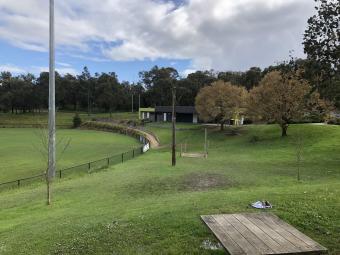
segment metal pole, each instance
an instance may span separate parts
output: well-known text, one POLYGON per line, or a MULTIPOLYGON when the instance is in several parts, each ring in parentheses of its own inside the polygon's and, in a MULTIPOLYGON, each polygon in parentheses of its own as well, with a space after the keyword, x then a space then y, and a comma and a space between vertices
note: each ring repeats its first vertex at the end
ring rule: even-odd
POLYGON ((48 149, 48 180, 50 181, 54 178, 55 174, 56 162, 56 138, 55 115, 55 40, 54 35, 55 37, 54 18, 54 0, 50 0, 50 16, 49 51, 49 117, 48 126, 49 130, 48 149))
POLYGON ((88 116, 90 116, 91 109, 90 102, 90 81, 87 81, 88 85, 87 98, 88 103, 87 101, 88 104, 88 116))
POLYGON ((138 102, 139 108, 140 110, 141 104, 141 97, 139 93, 138 102))
POLYGON ((132 93, 132 111, 131 111, 133 114, 134 110, 134 95, 132 93))
POLYGON ((208 135, 207 128, 205 128, 205 158, 209 157, 208 156, 208 150, 207 137, 208 135))
POLYGON ((172 93, 172 166, 176 166, 176 113, 175 109, 176 101, 176 90, 175 86, 173 86, 172 93))

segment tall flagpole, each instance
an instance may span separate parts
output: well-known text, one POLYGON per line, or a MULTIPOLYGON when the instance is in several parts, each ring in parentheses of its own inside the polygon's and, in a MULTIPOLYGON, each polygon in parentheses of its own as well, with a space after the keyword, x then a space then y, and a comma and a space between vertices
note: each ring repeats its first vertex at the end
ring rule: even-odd
POLYGON ((48 135, 48 171, 47 175, 48 195, 48 204, 52 203, 51 202, 51 183, 55 175, 56 167, 56 138, 55 115, 55 36, 54 13, 54 0, 50 0, 50 4, 49 37, 49 111, 48 130, 49 128, 48 135))

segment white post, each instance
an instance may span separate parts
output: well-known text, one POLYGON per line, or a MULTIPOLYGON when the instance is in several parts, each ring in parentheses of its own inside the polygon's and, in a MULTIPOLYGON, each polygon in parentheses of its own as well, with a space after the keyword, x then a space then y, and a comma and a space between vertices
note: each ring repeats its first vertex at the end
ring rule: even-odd
MULTIPOLYGON (((48 170, 47 177, 49 186, 55 175, 56 167, 56 137, 55 114, 55 40, 54 36, 55 32, 54 23, 54 0, 50 0, 50 6, 49 41, 49 113, 48 126, 49 130, 48 135, 48 170)), ((50 201, 50 193, 49 195, 49 203, 50 201)))

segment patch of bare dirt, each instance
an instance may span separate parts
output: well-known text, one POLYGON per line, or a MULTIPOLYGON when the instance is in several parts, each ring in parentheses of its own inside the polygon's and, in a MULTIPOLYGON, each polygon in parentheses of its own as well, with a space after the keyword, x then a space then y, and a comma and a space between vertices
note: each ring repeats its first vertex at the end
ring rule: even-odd
POLYGON ((214 173, 193 173, 185 176, 181 184, 181 190, 201 191, 208 190, 216 188, 228 187, 232 187, 234 184, 231 180, 227 179, 225 175, 214 173))
POLYGON ((236 183, 228 178, 224 175, 219 173, 192 173, 177 177, 155 178, 147 180, 148 181, 128 185, 124 190, 124 193, 133 196, 138 196, 154 194, 155 195, 159 195, 167 193, 189 191, 207 191, 209 190, 223 188, 223 189, 230 188, 236 185, 236 183))

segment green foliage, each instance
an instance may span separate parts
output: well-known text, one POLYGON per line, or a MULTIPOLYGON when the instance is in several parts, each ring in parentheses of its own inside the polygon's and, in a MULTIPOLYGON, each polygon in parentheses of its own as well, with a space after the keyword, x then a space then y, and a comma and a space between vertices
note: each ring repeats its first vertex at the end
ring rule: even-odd
MULTIPOLYGON (((334 74, 340 68, 340 35, 339 30, 340 8, 339 0, 315 0, 316 4, 317 15, 312 16, 308 21, 308 26, 305 32, 304 39, 305 52, 307 53, 309 58, 314 60, 321 65, 324 71, 328 69, 328 71, 332 70, 334 74)), ((326 74, 332 74, 326 71, 326 74)))
POLYGON ((82 122, 82 121, 78 113, 77 112, 73 118, 73 128, 77 128, 81 126, 82 122))
MULTIPOLYGON (((101 122, 87 121, 89 122, 85 122, 82 126, 82 128, 93 130, 108 131, 116 133, 123 134, 133 137, 138 138, 138 140, 140 136, 143 136, 143 132, 137 129, 133 129, 135 128, 119 123, 109 123, 101 122)), ((127 124, 131 124, 133 122, 128 121, 127 124)))

